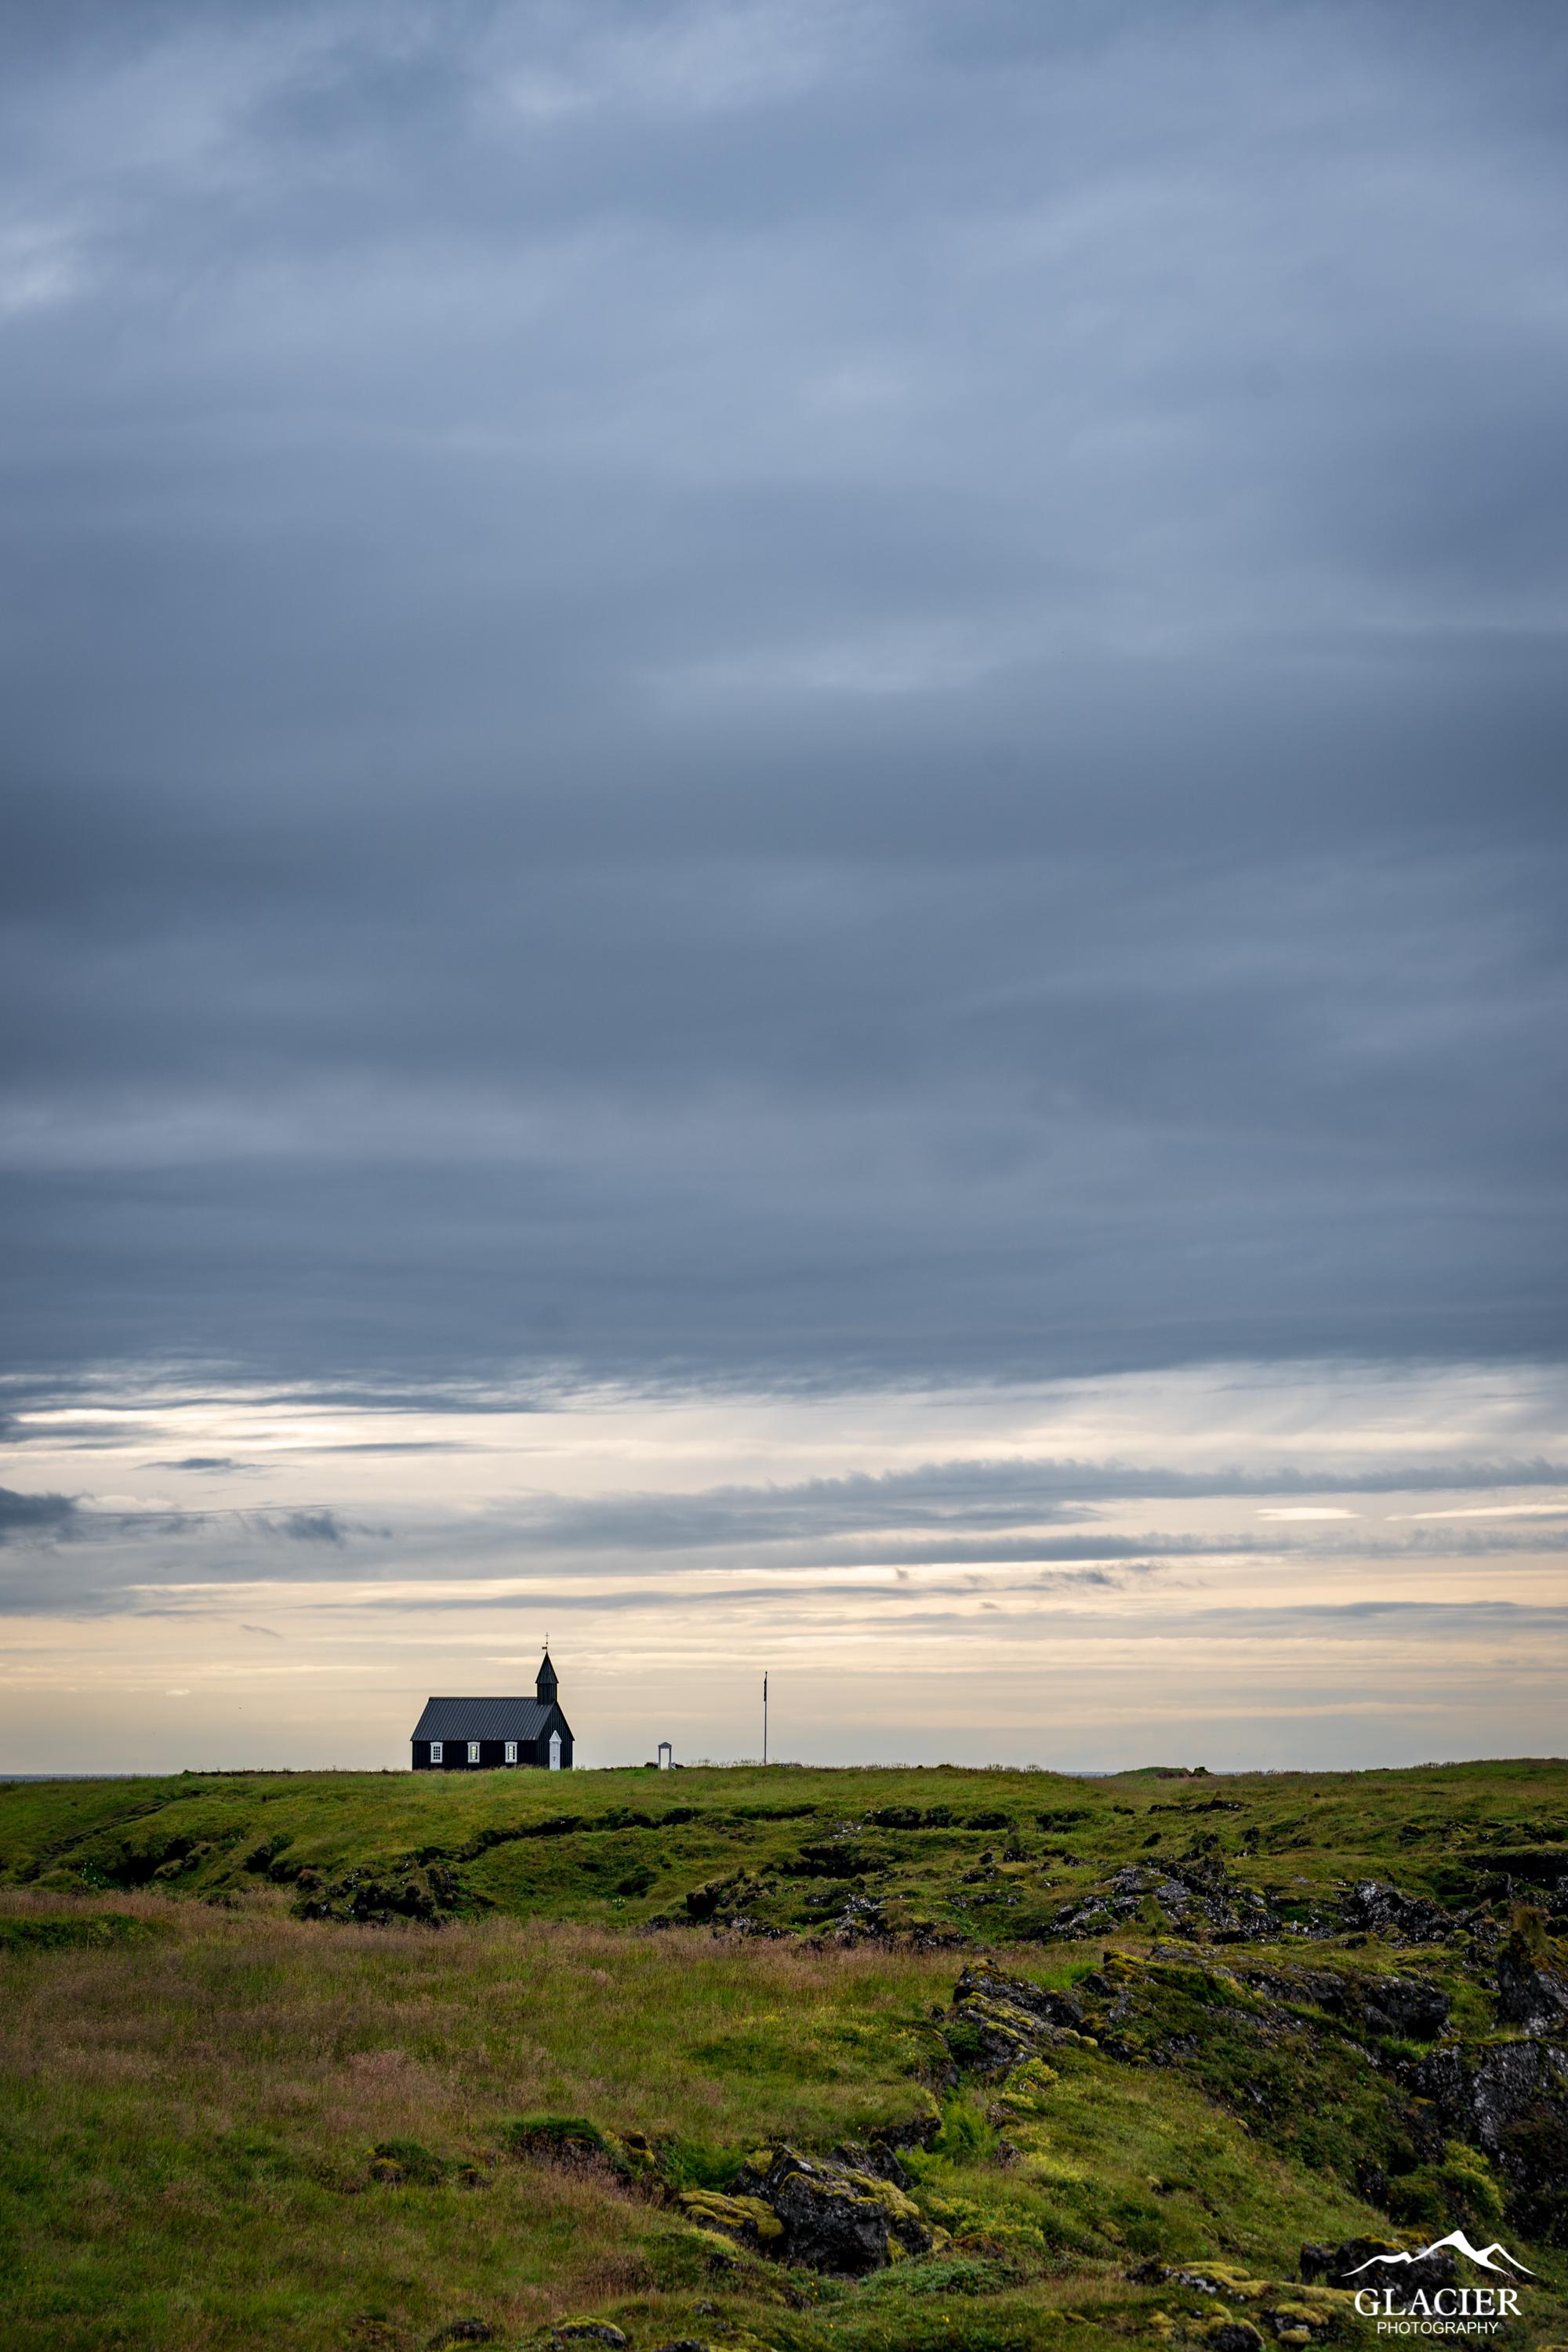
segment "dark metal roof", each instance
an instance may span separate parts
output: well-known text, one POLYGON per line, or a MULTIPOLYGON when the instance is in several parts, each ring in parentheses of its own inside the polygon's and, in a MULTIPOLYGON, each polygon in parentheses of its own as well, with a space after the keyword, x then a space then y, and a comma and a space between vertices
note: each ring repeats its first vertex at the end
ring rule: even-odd
POLYGON ((471 1697, 431 1696, 411 1737, 416 1741, 515 1740, 531 1741, 545 1734, 552 1722, 559 1720, 563 1733, 567 1730, 557 1708, 534 1697, 471 1697))

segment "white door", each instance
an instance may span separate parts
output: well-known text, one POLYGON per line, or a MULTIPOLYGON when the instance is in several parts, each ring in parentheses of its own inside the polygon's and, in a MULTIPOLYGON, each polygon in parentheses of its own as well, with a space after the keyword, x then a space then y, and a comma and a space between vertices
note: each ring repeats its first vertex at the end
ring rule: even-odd
POLYGON ((549 1740, 549 1769, 552 1770, 561 1769, 562 1740, 558 1731, 552 1731, 549 1740))

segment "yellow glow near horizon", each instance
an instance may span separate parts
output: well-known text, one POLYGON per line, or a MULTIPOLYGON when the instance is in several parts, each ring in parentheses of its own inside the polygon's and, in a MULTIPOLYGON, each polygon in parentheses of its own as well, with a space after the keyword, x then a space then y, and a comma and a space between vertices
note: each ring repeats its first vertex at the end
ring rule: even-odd
POLYGON ((1556 1697, 1568 1632, 1563 1549, 1553 1528, 1568 1500, 1536 1466, 1568 1454, 1561 1383, 1489 1369, 1397 1377, 1324 1367, 1230 1368, 1041 1386, 781 1398, 598 1391, 520 1406, 454 1397, 449 1411, 328 1404, 194 1383, 22 1414, 16 1485, 76 1500, 61 1524, 6 1550, 13 1595, 0 1656, 14 1770, 237 1762, 404 1763, 411 1706, 430 1688, 525 1681, 547 1622, 583 1762, 638 1759, 673 1728, 689 1750, 748 1753, 757 1746, 750 1685, 771 1668, 782 1750, 820 1758, 1128 1764, 1177 1731, 1212 1764, 1397 1759, 1560 1745, 1556 1697), (1488 1464, 1533 1483, 1527 1500, 1457 1483, 1488 1464))

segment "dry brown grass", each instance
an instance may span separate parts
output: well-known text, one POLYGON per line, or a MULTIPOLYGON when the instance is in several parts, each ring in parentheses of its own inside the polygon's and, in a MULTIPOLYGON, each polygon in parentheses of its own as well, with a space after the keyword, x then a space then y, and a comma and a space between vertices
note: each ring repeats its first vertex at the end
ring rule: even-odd
POLYGON ((632 1938, 584 1927, 500 1921, 449 1928, 369 1930, 297 1922, 268 1905, 224 1911, 137 1895, 66 1903, 0 1894, 0 1916, 115 1917, 144 1925, 146 1940, 9 1955, 1 1962, 0 2074, 9 2087, 3 2133, 16 2258, 0 2302, 11 2326, 47 2326, 50 2347, 214 2352, 268 2336, 300 2348, 342 2345, 355 2325, 411 2344, 455 2312, 476 2312, 513 2333, 553 2315, 679 2284, 684 2241, 673 2216, 626 2197, 607 2174, 516 2162, 501 2154, 500 2125, 523 2112, 575 2113, 700 2144, 745 2145, 770 2132, 822 2141, 911 2105, 906 2024, 951 1978, 951 1966, 916 1958, 729 1943, 692 1935, 632 1938), (386 2139, 416 2140, 443 2158, 480 2160, 489 2187, 372 2187, 369 2151, 386 2139))

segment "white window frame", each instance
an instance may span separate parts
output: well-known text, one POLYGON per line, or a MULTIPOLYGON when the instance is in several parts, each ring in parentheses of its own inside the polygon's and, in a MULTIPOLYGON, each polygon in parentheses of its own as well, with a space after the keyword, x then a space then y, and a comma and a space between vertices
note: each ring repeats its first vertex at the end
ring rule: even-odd
POLYGON ((510 1765, 515 1765, 518 1760, 518 1744, 514 1739, 505 1742, 505 1762, 510 1765))
POLYGON ((468 1750, 468 1761, 471 1764, 475 1764, 480 1761, 480 1742, 471 1740, 467 1743, 468 1750))
POLYGON ((429 1745, 429 1760, 432 1765, 442 1763, 444 1757, 443 1742, 439 1741, 432 1741, 429 1745))

